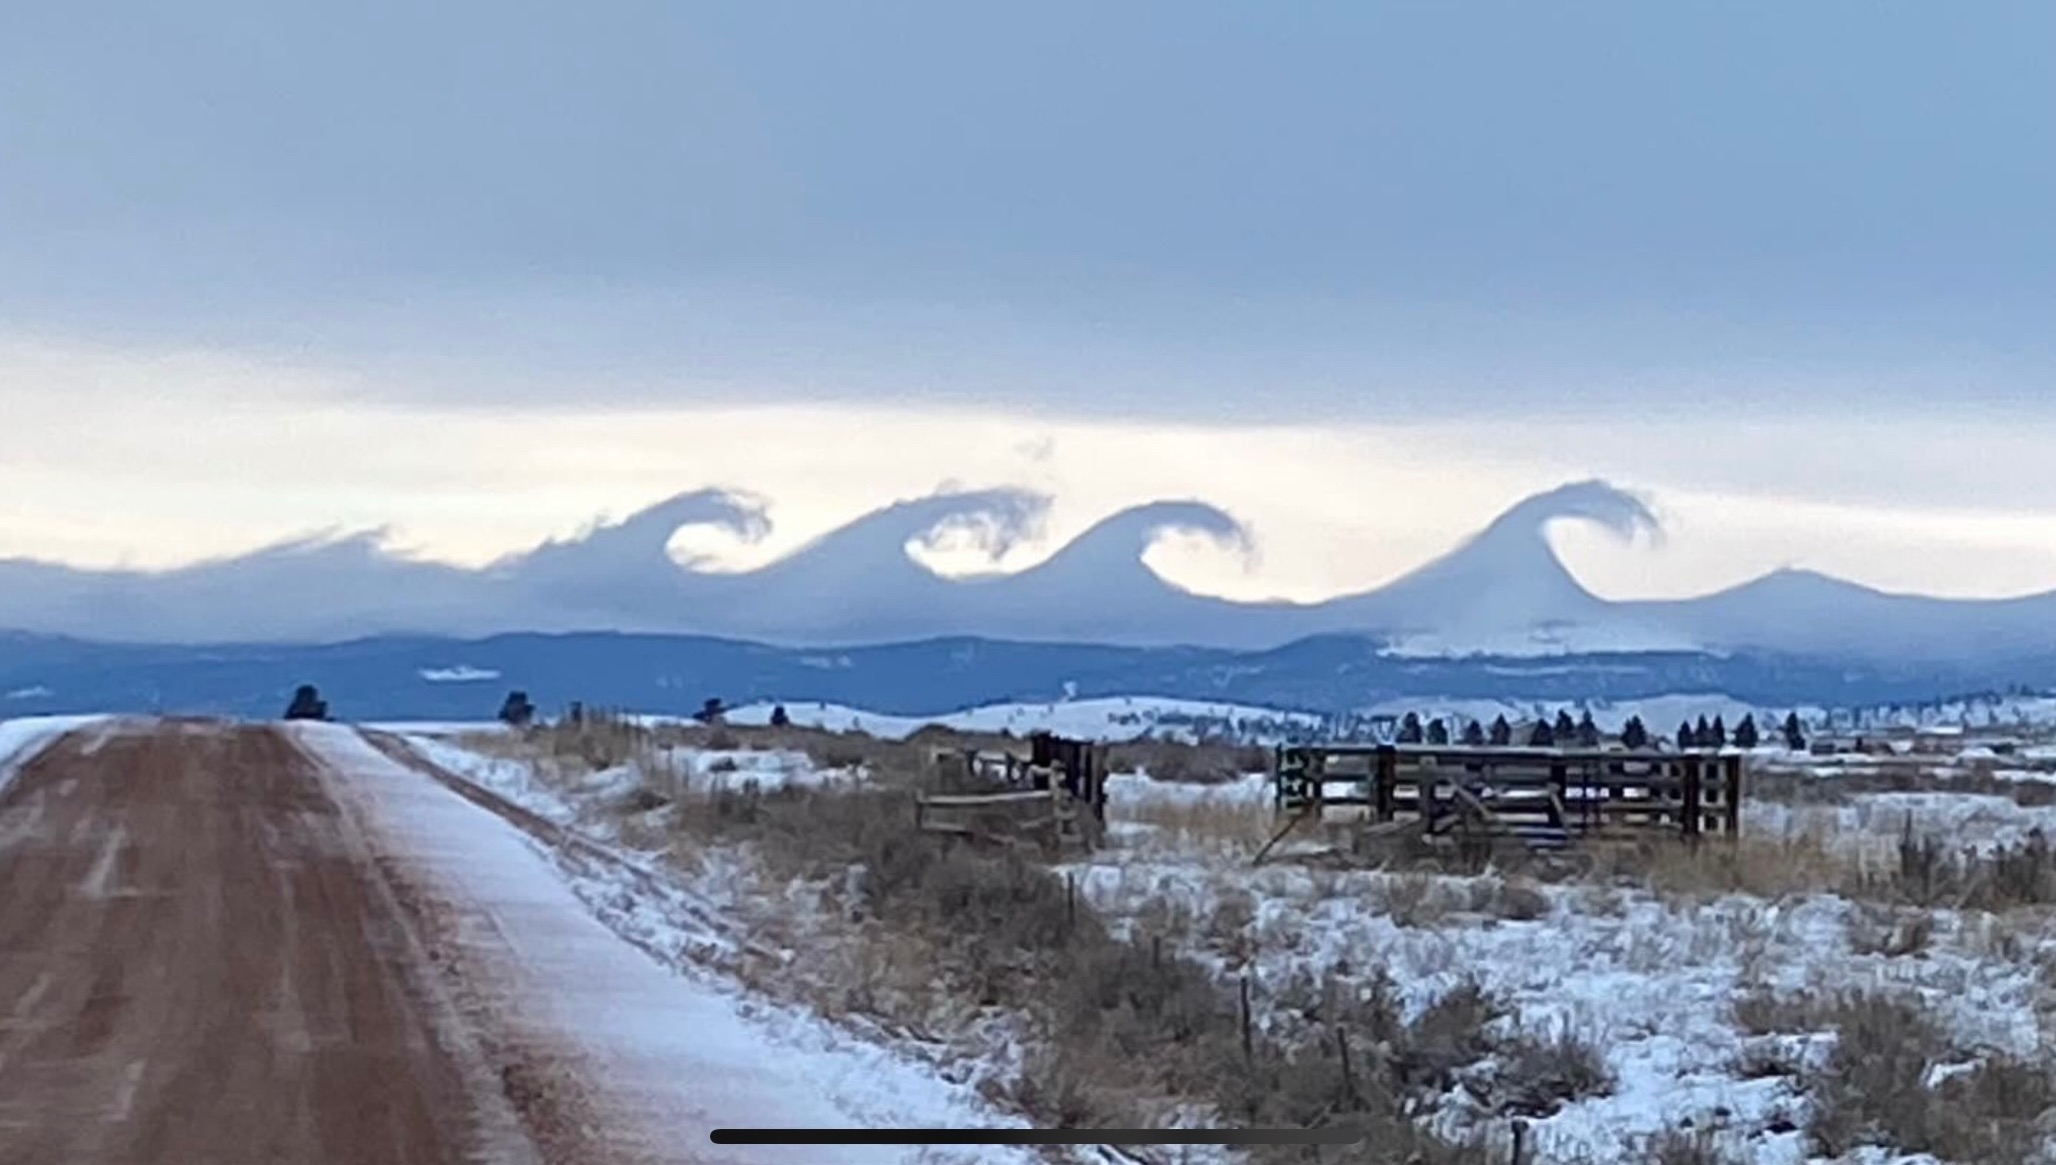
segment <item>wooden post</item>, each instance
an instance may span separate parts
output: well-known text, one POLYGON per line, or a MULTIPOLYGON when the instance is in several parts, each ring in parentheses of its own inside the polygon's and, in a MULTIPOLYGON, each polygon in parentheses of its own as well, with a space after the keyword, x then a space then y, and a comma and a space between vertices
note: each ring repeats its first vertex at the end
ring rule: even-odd
POLYGON ((1527 1120, 1516 1118, 1511 1124, 1512 1140, 1512 1165, 1527 1165, 1528 1150, 1527 1137, 1529 1126, 1527 1120))
POLYGON ((1571 824, 1565 807, 1569 804, 1568 783, 1568 765, 1562 758, 1552 759, 1550 774, 1556 795, 1556 799, 1552 807, 1553 824, 1568 837, 1571 829, 1571 824))
POLYGON ((1376 758, 1375 773, 1375 810, 1379 823, 1391 822, 1395 815, 1394 805, 1398 771, 1398 755, 1395 747, 1381 747, 1376 758))
POLYGON ((1239 981, 1239 1013, 1242 1049, 1246 1061, 1253 1059, 1253 1041, 1250 982, 1246 973, 1239 981))
POLYGON ((1065 877, 1066 895, 1066 917, 1067 929, 1075 931, 1077 907, 1076 874, 1067 872, 1065 877))
POLYGON ((1725 791, 1725 824, 1728 840, 1739 839, 1741 819, 1741 805, 1743 794, 1743 758, 1738 755, 1728 758, 1728 770, 1725 775, 1727 787, 1725 791))
POLYGON ((1701 765, 1698 755, 1688 755, 1682 762, 1683 833, 1688 840, 1696 840, 1699 834, 1701 806, 1701 765))

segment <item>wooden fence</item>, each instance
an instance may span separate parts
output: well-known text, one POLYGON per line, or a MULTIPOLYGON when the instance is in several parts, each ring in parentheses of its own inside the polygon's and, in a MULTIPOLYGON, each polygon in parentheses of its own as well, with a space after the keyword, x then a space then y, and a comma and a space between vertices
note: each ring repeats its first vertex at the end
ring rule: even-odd
POLYGON ((1274 758, 1274 795, 1277 811, 1294 815, 1292 820, 1355 817, 1376 833, 1416 832, 1430 839, 1479 834, 1516 838, 1535 848, 1561 848, 1580 838, 1663 835, 1684 839, 1739 836, 1744 770, 1741 755, 1707 750, 1681 752, 1320 744, 1280 747, 1274 758))
POLYGON ((923 791, 916 793, 916 825, 922 830, 1008 844, 1035 844, 1056 851, 1067 847, 1096 848, 1104 828, 1105 747, 1041 734, 1028 739, 1029 756, 1009 752, 938 752, 932 759, 937 769, 960 763, 964 782, 977 788, 963 791, 923 791))

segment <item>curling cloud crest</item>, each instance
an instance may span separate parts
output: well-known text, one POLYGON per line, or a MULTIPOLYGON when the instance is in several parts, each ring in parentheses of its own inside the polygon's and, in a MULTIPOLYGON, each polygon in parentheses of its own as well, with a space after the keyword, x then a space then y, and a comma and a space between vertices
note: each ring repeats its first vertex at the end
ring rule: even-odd
POLYGON ((1662 526, 1645 498, 1601 480, 1573 482, 1519 501, 1453 551, 1378 589, 1309 604, 1237 602, 1193 594, 1164 581, 1143 558, 1167 534, 1196 535, 1252 563, 1258 547, 1252 532, 1231 514, 1199 500, 1160 500, 1112 513, 1028 569, 946 578, 915 559, 919 548, 970 544, 993 563, 1042 532, 1051 499, 1026 489, 949 490, 879 508, 754 571, 714 571, 666 549, 680 530, 704 526, 753 544, 772 528, 762 500, 728 490, 696 490, 473 570, 417 560, 393 550, 383 530, 323 534, 169 571, 85 570, 33 560, 0 560, 0 628, 134 642, 319 641, 388 633, 476 636, 509 631, 607 630, 709 634, 807 646, 951 636, 1263 649, 1315 634, 1358 633, 1379 649, 1441 654, 1680 649, 1877 654, 1880 623, 1895 627, 1895 648, 1933 659, 1976 652, 2056 650, 2056 594, 1992 602, 1888 595, 1822 576, 1787 572, 1691 600, 1610 602, 1587 592, 1564 567, 1546 539, 1549 526, 1563 520, 1587 522, 1625 540, 1662 538, 1662 526))

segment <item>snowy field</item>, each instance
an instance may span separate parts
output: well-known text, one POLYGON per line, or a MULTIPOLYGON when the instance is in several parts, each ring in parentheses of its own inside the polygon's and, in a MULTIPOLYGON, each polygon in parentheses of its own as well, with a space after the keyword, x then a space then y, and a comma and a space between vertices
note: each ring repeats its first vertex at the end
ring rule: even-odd
MULTIPOLYGON (((1190 742, 1197 735, 1226 735, 1241 742, 1265 744, 1321 732, 1334 718, 1322 713, 1138 695, 1031 703, 1006 703, 920 715, 889 715, 838 704, 802 701, 754 703, 730 710, 724 719, 738 726, 765 726, 780 705, 794 725, 898 740, 930 725, 977 733, 1047 731, 1074 738, 1121 741, 1150 736, 1190 742)), ((2056 697, 2020 696, 1936 701, 1926 705, 1832 710, 1816 706, 1778 707, 1755 704, 1712 692, 1684 693, 1621 701, 1554 701, 1420 697, 1388 700, 1351 711, 1351 719, 1418 715, 1424 720, 1488 724, 1500 716, 1515 724, 1569 711, 1574 718, 1588 711, 1601 730, 1617 734, 1631 717, 1639 717, 1652 734, 1668 735, 1682 722, 1718 716, 1731 726, 1752 715, 1767 738, 1789 713, 1797 712, 1809 733, 1830 729, 1853 732, 1894 728, 1952 728, 1957 730, 2043 732, 2056 730, 2056 697)), ((643 717, 654 724, 688 722, 679 717, 643 717)))
MULTIPOLYGON (((1065 867, 1085 901, 1110 921, 1252 982, 1259 998, 1311 977, 1369 989, 1378 968, 1413 1016, 1464 984, 1478 987, 1506 1009, 1495 1028, 1543 1040, 1569 1032, 1600 1047, 1613 1084, 1601 1094, 1579 1098, 1531 1125, 1540 1160, 1623 1165, 1647 1160, 1651 1138, 1684 1127, 1714 1139, 1727 1161, 1812 1162, 1806 1130, 1812 1097, 1795 1073, 1823 1063, 1835 1041, 1829 1030, 1760 1031, 1738 1017, 1741 999, 1811 997, 1855 989, 1901 993, 1920 1002, 1949 1036, 1959 1063, 1935 1065, 1937 1080, 1985 1057, 2039 1055, 2056 1011, 2041 965, 2056 960, 2056 934, 2039 908, 1998 915, 1939 907, 1920 911, 1918 943, 1895 943, 1905 912, 1824 893, 1681 892, 1594 880, 1548 883, 1274 864, 1252 870, 1248 857, 1272 824, 1269 783, 1260 774, 1220 785, 1181 785, 1123 773, 1110 779, 1111 845, 1065 867)), ((1759 839, 1823 838, 1851 851, 1886 853, 1911 813, 1916 828, 1987 849, 2056 823, 2056 812, 1998 796, 1939 791, 1857 793, 1835 804, 1751 803, 1744 833, 1759 839)), ((413 736, 416 748, 469 778, 601 833, 616 833, 623 790, 670 777, 625 766, 571 782, 543 780, 533 765, 468 754, 460 744, 413 736)), ((820 890, 767 884, 728 855, 669 867, 693 892, 794 942, 832 921, 820 890)), ((669 749, 658 764, 704 777, 747 773, 764 784, 833 787, 851 774, 818 772, 798 753, 669 749)), ((1425 1118, 1437 1127, 1503 1139, 1508 1123, 1459 1085, 1425 1118)), ((1072 732, 1107 721, 1108 707, 1080 701, 1067 721, 1037 720, 1025 707, 962 722, 968 728, 1045 724, 1072 732)), ((848 730, 847 713, 886 737, 927 723, 828 710, 822 726, 848 730)), ((1832 768, 1767 748, 1760 759, 1834 781, 1832 768)), ((1917 1162, 1936 1158, 1861 1151, 1843 1160, 1917 1162)), ((919 1054, 943 1057, 949 1034, 932 1032, 919 1054)), ((805 705, 786 707, 795 722, 808 723, 805 705)), ((981 1045, 973 1038, 955 1041, 958 1056, 981 1045)))

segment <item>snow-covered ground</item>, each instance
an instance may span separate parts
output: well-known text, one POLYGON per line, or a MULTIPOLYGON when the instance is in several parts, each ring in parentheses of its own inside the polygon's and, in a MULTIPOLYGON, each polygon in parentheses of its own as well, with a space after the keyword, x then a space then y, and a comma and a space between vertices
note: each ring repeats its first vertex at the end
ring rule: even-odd
POLYGON ((87 726, 107 722, 111 718, 95 715, 29 717, 0 720, 0 788, 4 788, 24 765, 63 735, 87 726))
MULTIPOLYGON (((1737 1161, 1795 1164, 1809 1160, 1805 1128, 1811 1099, 1791 1077, 1748 1070, 1745 1057, 1817 1064, 1833 1042, 1828 1032, 1751 1035, 1733 1010, 1743 994, 1889 989, 1919 997, 1969 1058, 1990 1052, 2032 1056, 2051 1035, 2042 1018, 2056 1013, 2037 967, 2056 952, 2039 921, 1945 910, 1924 913, 1933 933, 1922 949, 1887 955, 1874 940, 1875 908, 1827 894, 1758 897, 1660 894, 1634 886, 1584 881, 1526 887, 1542 904, 1530 916, 1480 906, 1495 899, 1497 879, 1249 865, 1248 842, 1271 826, 1269 781, 1259 775, 1219 785, 1184 785, 1126 773, 1109 779, 1113 846, 1068 866, 1086 900, 1116 924, 1159 935, 1185 952, 1250 978, 1259 997, 1311 975, 1363 981, 1373 967, 1391 978, 1406 1008, 1418 1011, 1461 984, 1475 983, 1510 1009, 1500 1027, 1533 1035, 1566 1030, 1600 1044, 1616 1083, 1606 1094, 1577 1100, 1533 1126, 1543 1158, 1620 1165, 1645 1161, 1645 1138, 1689 1120, 1697 1130, 1715 1130, 1737 1161)), ((2056 810, 2021 805, 2009 798, 1939 792, 1860 794, 1831 805, 1750 804, 1744 832, 1756 837, 1820 833, 1847 845, 1890 844, 1912 813, 1916 828, 1973 846, 2016 840, 2032 828, 2056 826, 2056 810)), ((414 738, 414 744, 442 764, 560 820, 579 817, 581 797, 606 798, 640 778, 633 770, 609 770, 567 790, 544 788, 529 766, 470 755, 450 743, 414 738)), ((798 754, 707 753, 678 748, 668 764, 703 773, 733 765, 804 783, 829 782, 798 754)), ((756 894, 759 908, 779 910, 778 887, 753 886, 717 863, 693 891, 733 907, 739 895, 756 894)), ((1455 1130, 1472 1124, 1497 1137, 1505 1126, 1453 1092, 1434 1120, 1455 1130)), ((804 895, 790 898, 790 909, 812 909, 804 895)), ((1920 1160, 1873 1155, 1852 1160, 1920 1160)))
MULTIPOLYGON (((1292 712, 1242 705, 1150 697, 1110 697, 1035 704, 1008 703, 926 716, 893 716, 828 703, 802 702, 782 704, 793 725, 837 731, 858 731, 884 739, 903 739, 927 725, 938 725, 966 732, 1025 734, 1042 730, 1078 739, 1124 740, 1163 736, 1190 741, 1196 728, 1239 724, 1250 739, 1286 726, 1316 729, 1328 719, 1316 713, 1292 712)), ((736 725, 757 726, 769 724, 776 703, 751 704, 729 711, 725 718, 736 725)))
MULTIPOLYGON (((694 910, 671 910, 651 892, 648 866, 632 861, 617 866, 562 862, 500 818, 396 763, 346 727, 304 723, 293 728, 299 740, 346 780, 337 784, 382 835, 393 838, 460 902, 482 905, 500 941, 521 953, 513 990, 552 1039, 573 1039, 636 1104, 614 1115, 664 1144, 703 1144, 714 1127, 920 1127, 1019 1126, 1022 1122, 986 1105, 971 1089, 942 1078, 930 1066, 887 1047, 859 1041, 802 1012, 766 1004, 679 954, 729 941, 694 910)), ((474 760, 459 774, 553 821, 576 816, 571 806, 534 783, 522 783, 498 762, 474 760)), ((836 1159, 857 1162, 986 1162, 1027 1165, 1026 1152, 988 1148, 939 1154, 904 1147, 838 1148, 836 1159)), ((779 1162, 820 1160, 818 1148, 728 1152, 724 1160, 779 1162)), ((418 736, 411 743, 442 760, 461 760, 438 741, 418 736)))

